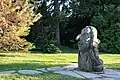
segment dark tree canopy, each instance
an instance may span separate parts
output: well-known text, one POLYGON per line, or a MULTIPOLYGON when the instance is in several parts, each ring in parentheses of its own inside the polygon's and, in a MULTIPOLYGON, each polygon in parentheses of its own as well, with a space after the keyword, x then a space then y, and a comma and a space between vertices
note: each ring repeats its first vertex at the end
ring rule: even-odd
MULTIPOLYGON (((61 40, 60 42, 60 24, 61 22, 66 20, 68 18, 66 17, 70 12, 69 10, 68 12, 69 5, 68 7, 69 0, 43 0, 41 1, 37 0, 37 4, 39 2, 41 2, 37 5, 41 5, 34 9, 34 10, 37 14, 39 11, 42 15, 42 17, 36 24, 35 22, 35 27, 33 26, 31 26, 31 31, 29 37, 28 35, 28 40, 34 43, 38 49, 40 49, 44 47, 46 43, 48 45, 52 44, 56 46, 60 44, 61 40), (66 2, 68 1, 68 2, 66 5, 65 2, 66 2), (29 38, 33 37, 32 38, 32 39, 29 38)), ((36 1, 34 0, 30 1, 35 3, 36 1)))
POLYGON ((64 45, 72 47, 77 47, 75 39, 75 36, 86 26, 91 25, 97 28, 98 32, 98 36, 101 41, 100 47, 100 51, 105 52, 113 52, 111 53, 119 52, 120 45, 118 44, 120 43, 119 38, 119 30, 120 22, 119 18, 120 8, 120 1, 118 0, 40 0, 30 0, 32 1, 36 1, 37 7, 35 4, 35 8, 34 10, 36 13, 41 12, 43 16, 35 25, 37 27, 30 27, 32 28, 29 36, 33 38, 29 39, 32 42, 36 44, 36 46, 40 47, 41 44, 42 46, 43 41, 48 41, 44 43, 51 43, 55 45, 56 45, 58 41, 63 45, 64 45))
MULTIPOLYGON (((120 19, 119 21, 120 15, 119 16, 120 12, 120 1, 118 0, 79 0, 81 1, 77 0, 73 0, 71 5, 73 13, 72 14, 70 17, 72 18, 68 19, 71 21, 67 23, 69 24, 68 25, 67 27, 68 29, 67 29, 63 28, 66 30, 64 31, 68 33, 68 34, 67 38, 69 36, 74 36, 74 33, 72 32, 79 33, 80 33, 81 29, 87 25, 92 25, 96 27, 98 31, 99 35, 98 33, 99 38, 101 41, 100 47, 100 51, 105 52, 119 53, 120 44, 119 46, 120 40, 119 42, 120 38, 119 35, 120 19), (72 30, 70 32, 69 29, 72 30), (85 19, 85 24, 84 22, 85 19), (71 29, 69 28, 73 28, 71 29), (73 34, 70 34, 71 33, 73 34)), ((67 41, 64 43, 69 42, 70 42, 70 40, 68 41, 69 40, 64 40, 66 38, 62 37, 65 38, 62 40, 67 41)), ((73 38, 72 40, 73 37, 71 37, 72 42, 73 42, 72 44, 75 42, 73 38)), ((71 44, 69 43, 65 45, 71 44)), ((71 45, 73 46, 75 45, 71 45)))

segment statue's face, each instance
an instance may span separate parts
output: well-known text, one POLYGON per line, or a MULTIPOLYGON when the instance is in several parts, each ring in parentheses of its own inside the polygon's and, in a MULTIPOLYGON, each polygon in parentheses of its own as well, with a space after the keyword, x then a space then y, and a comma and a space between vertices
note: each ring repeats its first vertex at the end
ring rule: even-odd
POLYGON ((82 39, 88 44, 91 39, 91 31, 90 27, 86 26, 88 27, 86 27, 81 31, 82 39))
POLYGON ((85 34, 87 38, 88 36, 87 42, 90 38, 89 37, 91 30, 88 25, 87 27, 86 25, 86 27, 82 29, 81 34, 77 35, 76 40, 79 40, 82 34, 83 35, 85 36, 85 34))

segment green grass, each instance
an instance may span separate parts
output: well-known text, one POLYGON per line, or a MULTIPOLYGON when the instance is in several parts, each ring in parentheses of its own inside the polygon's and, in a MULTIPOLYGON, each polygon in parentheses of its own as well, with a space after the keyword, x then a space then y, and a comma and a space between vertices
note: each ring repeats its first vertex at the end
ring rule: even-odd
MULTIPOLYGON (((13 53, 0 53, 0 71, 7 70, 18 69, 16 70, 21 69, 33 69, 45 67, 58 66, 63 66, 73 63, 77 63, 77 54, 29 54, 17 53, 11 54, 13 53)), ((101 54, 100 57, 104 62, 105 67, 107 68, 120 69, 120 54, 101 54)))
POLYGON ((33 69, 45 67, 58 66, 62 66, 67 65, 72 63, 77 62, 77 55, 75 54, 18 54, 20 53, 16 54, 12 54, 8 53, 9 54, 4 53, 4 54, 2 53, 0 57, 0 71, 5 70, 9 70, 16 69, 14 70, 18 69, 16 70, 21 69, 33 69))
POLYGON ((81 79, 69 76, 65 76, 57 74, 49 73, 45 73, 47 74, 33 75, 22 75, 18 74, 6 75, 0 75, 0 80, 88 80, 86 79, 81 79))
POLYGON ((118 69, 120 70, 120 54, 101 54, 100 57, 104 62, 104 66, 107 68, 118 69))
MULTIPOLYGON (((68 53, 64 54, 33 54, 29 53, 31 54, 19 53, 0 53, 0 71, 8 70, 12 70, 29 69, 33 69, 45 67, 59 66, 63 66, 73 63, 77 63, 77 55, 76 53, 72 54, 66 54, 68 53)), ((47 74, 37 75, 32 75, 32 76, 16 74, 8 75, 0 75, 0 79, 3 80, 80 80, 82 79, 75 78, 68 76, 64 76, 56 74, 50 73, 45 73, 47 74)), ((107 68, 120 69, 120 54, 101 54, 100 57, 104 62, 104 66, 107 68)))
MULTIPOLYGON (((28 69, 33 69, 45 67, 58 66, 62 66, 67 65, 75 61, 77 61, 77 55, 73 54, 75 55, 71 54, 33 54, 17 53, 0 53, 0 71, 9 70, 13 70, 28 69)), ((57 74, 49 73, 45 73, 47 74, 33 75, 23 75, 19 74, 5 75, 0 75, 0 80, 88 80, 86 79, 81 79, 69 76, 65 76, 57 74)))
POLYGON ((71 54, 78 52, 78 49, 74 49, 69 47, 63 46, 61 46, 59 47, 63 54, 64 53, 70 53, 68 54, 73 53, 71 54))

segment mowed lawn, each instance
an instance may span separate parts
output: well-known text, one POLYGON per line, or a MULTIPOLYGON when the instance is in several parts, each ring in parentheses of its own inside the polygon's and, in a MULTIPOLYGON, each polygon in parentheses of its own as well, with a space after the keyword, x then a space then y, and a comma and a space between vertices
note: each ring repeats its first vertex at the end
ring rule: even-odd
POLYGON ((23 53, 12 53, 14 54, 10 53, 0 53, 0 71, 7 70, 12 70, 27 69, 33 69, 46 67, 59 66, 63 66, 73 63, 77 63, 77 54, 37 54, 25 53, 27 54, 23 53))
MULTIPOLYGON (((77 63, 77 59, 78 59, 77 53, 69 54, 65 53, 67 54, 41 54, 25 53, 0 53, 0 71, 12 70, 29 69, 33 69, 46 67, 59 66, 63 66, 73 63, 77 63)), ((30 76, 26 75, 15 74, 9 75, 0 75, 0 79, 5 80, 9 80, 7 79, 12 80, 82 80, 84 79, 80 79, 68 76, 63 76, 58 74, 48 73, 44 73, 46 74, 34 75, 30 76)), ((101 54, 100 57, 104 62, 104 66, 107 68, 120 69, 120 55, 118 54, 101 54)))

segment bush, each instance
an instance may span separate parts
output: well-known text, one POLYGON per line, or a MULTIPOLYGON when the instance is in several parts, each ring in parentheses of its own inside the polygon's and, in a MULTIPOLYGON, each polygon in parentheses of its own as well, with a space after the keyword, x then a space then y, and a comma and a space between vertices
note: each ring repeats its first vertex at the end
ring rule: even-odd
POLYGON ((96 27, 99 31, 101 33, 97 34, 99 35, 99 39, 101 40, 100 49, 101 52, 118 53, 120 52, 120 23, 118 17, 120 17, 119 13, 120 13, 119 7, 117 7, 114 5, 108 5, 106 6, 105 7, 105 11, 102 12, 98 15, 93 17, 92 22, 93 25, 96 26, 96 27))
POLYGON ((45 44, 41 49, 43 52, 48 53, 61 53, 61 51, 58 47, 53 44, 45 44))
POLYGON ((35 50, 46 53, 60 53, 61 51, 55 44, 57 43, 53 40, 49 41, 45 39, 41 40, 40 39, 36 41, 38 42, 35 43, 36 48, 33 50, 35 50))

